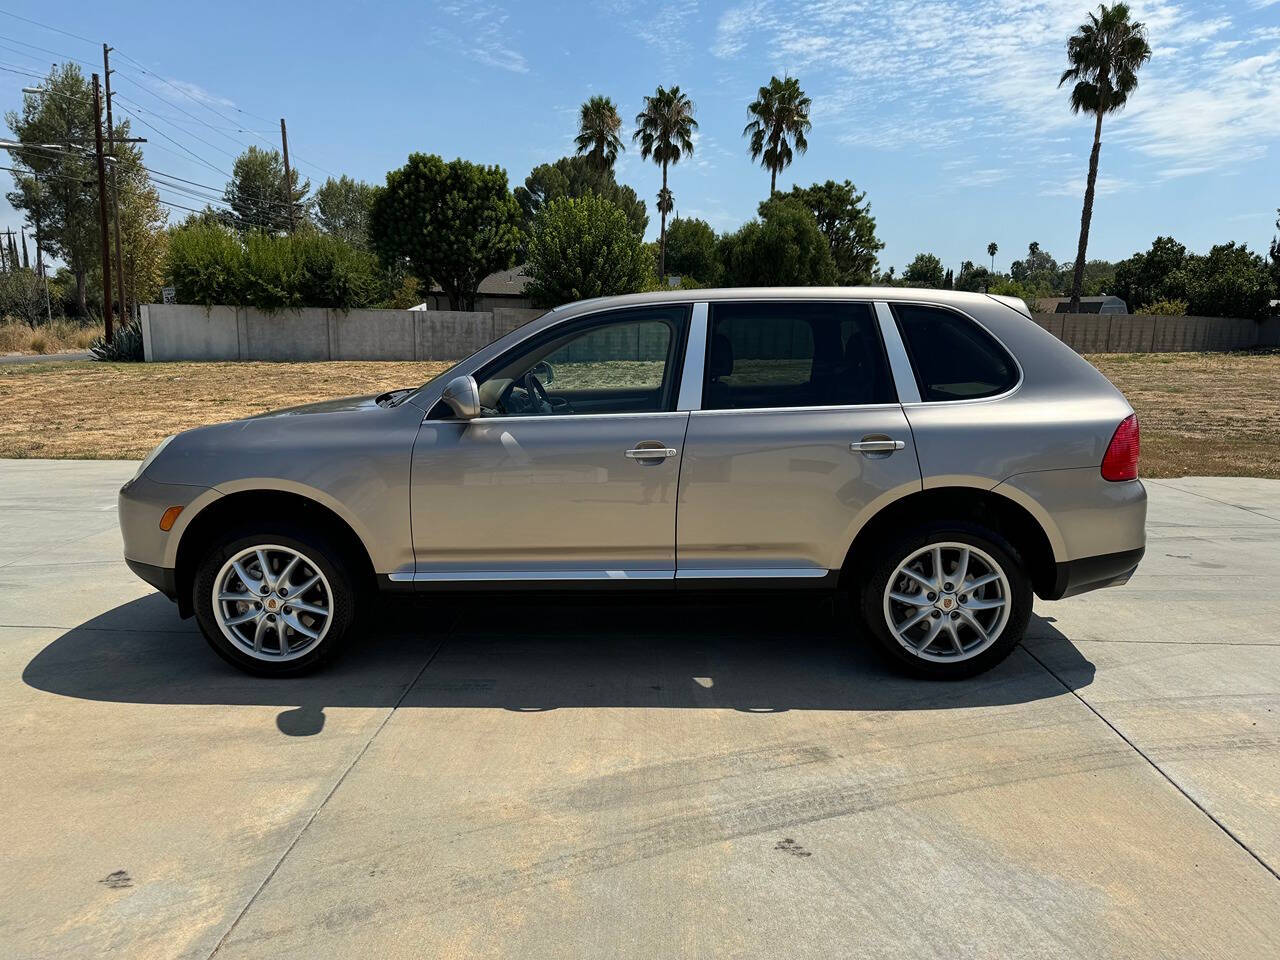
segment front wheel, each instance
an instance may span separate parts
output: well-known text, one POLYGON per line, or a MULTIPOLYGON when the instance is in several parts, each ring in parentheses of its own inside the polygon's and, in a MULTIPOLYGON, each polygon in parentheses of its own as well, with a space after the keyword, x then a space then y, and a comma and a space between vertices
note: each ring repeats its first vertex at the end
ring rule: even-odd
POLYGON ((355 591, 340 552, 321 536, 281 525, 249 533, 231 533, 210 549, 198 567, 193 585, 195 615, 205 637, 219 655, 239 668, 258 675, 281 676, 302 673, 333 657, 342 642, 353 617, 355 591))
POLYGON ((861 585, 861 609, 864 622, 881 649, 894 662, 921 676, 940 679, 960 679, 980 673, 1003 661, 1023 637, 1033 604, 1030 583, 1014 548, 992 531, 955 526, 937 526, 897 540, 875 561, 861 585))

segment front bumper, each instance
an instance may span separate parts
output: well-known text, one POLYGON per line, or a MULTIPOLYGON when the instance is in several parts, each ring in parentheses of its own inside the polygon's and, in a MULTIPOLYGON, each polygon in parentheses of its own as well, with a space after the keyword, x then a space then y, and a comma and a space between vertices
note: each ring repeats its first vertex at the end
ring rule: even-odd
POLYGON ((119 491, 118 510, 126 563, 134 573, 172 599, 177 599, 176 579, 177 547, 186 526, 207 502, 221 495, 215 490, 198 485, 162 483, 152 480, 144 474, 127 482, 119 491), (183 508, 170 531, 160 529, 160 521, 165 511, 175 505, 183 508))
POLYGON ((177 601, 176 573, 174 569, 157 566, 130 559, 126 557, 125 561, 128 566, 139 578, 157 589, 171 600, 177 601))
POLYGON ((1057 563, 1055 581, 1051 589, 1042 594, 1043 599, 1050 600, 1063 599, 1093 590, 1125 584, 1135 571, 1145 552, 1145 546, 1134 549, 1057 563))

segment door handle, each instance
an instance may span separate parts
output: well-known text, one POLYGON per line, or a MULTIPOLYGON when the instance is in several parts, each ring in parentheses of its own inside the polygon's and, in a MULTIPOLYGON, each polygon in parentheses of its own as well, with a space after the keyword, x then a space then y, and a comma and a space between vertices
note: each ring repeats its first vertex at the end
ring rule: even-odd
POLYGON ((905 441, 884 438, 877 438, 873 439, 864 439, 860 441, 850 443, 850 450, 854 452, 871 453, 875 452, 888 453, 905 448, 905 441))
POLYGON ((644 448, 638 447, 626 450, 625 455, 627 458, 639 460, 646 459, 663 459, 678 455, 678 450, 668 447, 652 447, 644 448))

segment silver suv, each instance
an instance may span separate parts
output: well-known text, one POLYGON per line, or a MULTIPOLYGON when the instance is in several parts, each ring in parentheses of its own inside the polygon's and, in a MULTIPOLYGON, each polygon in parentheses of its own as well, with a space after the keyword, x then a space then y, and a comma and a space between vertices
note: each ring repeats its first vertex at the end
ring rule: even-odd
POLYGON ((1138 425, 1129 403, 1095 368, 1033 322, 1021 301, 983 295, 902 289, 776 288, 657 293, 581 302, 558 308, 489 345, 422 387, 307 406, 185 432, 160 443, 119 494, 127 564, 196 619, 214 650, 240 668, 270 676, 300 672, 330 658, 348 637, 359 604, 381 591, 590 587, 617 589, 838 589, 849 596, 850 624, 899 664, 926 677, 967 677, 1002 661, 1025 633, 1034 594, 1051 600, 1127 581, 1144 553, 1146 493, 1137 476, 1138 425))

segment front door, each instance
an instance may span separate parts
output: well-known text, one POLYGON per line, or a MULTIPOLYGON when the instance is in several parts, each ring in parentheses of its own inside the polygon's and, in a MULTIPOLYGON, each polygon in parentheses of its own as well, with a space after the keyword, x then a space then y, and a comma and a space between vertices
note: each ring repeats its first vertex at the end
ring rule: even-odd
POLYGON ((688 305, 623 310, 567 322, 524 342, 477 373, 483 415, 475 420, 429 419, 422 424, 412 457, 412 522, 416 561, 415 580, 426 582, 547 580, 671 580, 674 576, 677 484, 689 413, 674 411, 688 317, 688 305))
POLYGON ((909 425, 898 400, 872 305, 850 301, 712 302, 701 409, 691 414, 681 473, 677 541, 678 579, 692 581, 778 578, 822 580, 840 569, 857 528, 884 503, 921 488, 921 476, 909 425))

